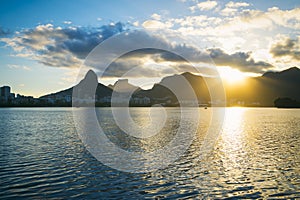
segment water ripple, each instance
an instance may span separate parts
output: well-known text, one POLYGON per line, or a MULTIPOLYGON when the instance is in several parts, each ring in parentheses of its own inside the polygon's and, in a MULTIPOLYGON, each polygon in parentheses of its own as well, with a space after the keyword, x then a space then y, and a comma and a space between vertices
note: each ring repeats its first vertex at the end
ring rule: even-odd
MULTIPOLYGON (((150 198, 173 199, 233 199, 274 198, 293 199, 300 198, 300 183, 299 132, 300 110, 258 109, 227 109, 228 113, 222 132, 209 156, 201 159, 201 145, 209 124, 206 120, 210 118, 209 110, 200 110, 202 118, 197 135, 193 143, 183 156, 165 169, 147 173, 135 174, 120 172, 103 165, 90 155, 79 140, 73 123, 71 110, 67 108, 59 108, 23 109, 1 109, 0 118, 1 123, 0 130, 0 199, 13 199, 17 198, 28 199, 115 199, 141 199, 150 198)), ((110 124, 106 128, 113 130, 111 134, 119 135, 108 117, 105 123, 110 124)), ((134 141, 124 141, 119 141, 121 147, 130 148, 134 141)), ((171 113, 175 120, 181 115, 175 107, 171 113)), ((131 112, 140 113, 144 108, 133 108, 131 112)), ((106 109, 99 109, 100 113, 110 112, 106 109)), ((176 129, 177 125, 171 125, 172 129, 176 129)), ((172 138, 164 138, 164 142, 168 141, 172 138)), ((114 143, 119 143, 114 136, 114 143)))

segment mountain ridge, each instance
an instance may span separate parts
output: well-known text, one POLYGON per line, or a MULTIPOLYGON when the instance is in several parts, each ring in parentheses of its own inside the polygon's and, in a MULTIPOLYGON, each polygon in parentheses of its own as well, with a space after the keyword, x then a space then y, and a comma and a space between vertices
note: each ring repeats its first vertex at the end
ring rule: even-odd
MULTIPOLYGON (((84 79, 82 80, 76 85, 65 90, 59 91, 59 92, 46 95, 39 97, 44 99, 67 95, 72 96, 72 91, 80 86, 88 90, 90 84, 98 84, 95 90, 96 97, 96 101, 100 101, 103 97, 107 99, 106 104, 108 102, 116 85, 121 83, 121 89, 124 85, 125 91, 115 91, 118 93, 126 93, 128 88, 132 93, 132 98, 147 98, 151 99, 151 104, 159 103, 160 104, 165 103, 171 105, 178 105, 178 100, 176 96, 169 88, 177 89, 177 95, 182 96, 186 95, 185 93, 186 88, 182 79, 183 78, 188 81, 188 82, 195 93, 199 102, 208 104, 211 100, 207 84, 214 83, 214 78, 206 78, 189 72, 163 77, 159 83, 154 84, 152 88, 147 90, 144 90, 137 86, 131 84, 126 80, 119 80, 111 87, 98 83, 97 76, 93 71, 88 71, 84 79)), ((238 102, 245 102, 241 105, 256 106, 272 106, 275 99, 279 97, 289 97, 300 101, 300 90, 298 86, 300 85, 300 69, 296 67, 290 67, 292 68, 277 72, 266 72, 261 76, 248 78, 246 84, 237 84, 230 87, 225 86, 225 89, 227 97, 227 105, 234 105, 238 102)), ((186 96, 186 100, 190 100, 193 98, 186 96)))

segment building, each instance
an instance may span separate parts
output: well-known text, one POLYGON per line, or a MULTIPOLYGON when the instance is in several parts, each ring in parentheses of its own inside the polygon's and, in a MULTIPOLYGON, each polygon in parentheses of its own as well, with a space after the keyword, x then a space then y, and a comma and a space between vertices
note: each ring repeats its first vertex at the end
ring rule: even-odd
POLYGON ((8 86, 5 86, 1 87, 1 96, 4 97, 6 96, 7 97, 11 96, 10 95, 11 88, 8 86))
POLYGON ((64 101, 68 103, 72 102, 72 96, 71 95, 67 95, 64 97, 64 101))
POLYGON ((133 97, 135 98, 131 98, 130 101, 131 103, 139 105, 149 105, 151 101, 149 97, 133 97))
POLYGON ((8 86, 2 86, 4 87, 0 87, 0 100, 2 103, 6 103, 10 100, 14 99, 14 93, 11 93, 11 88, 8 86))
POLYGON ((16 105, 29 105, 27 104, 34 105, 32 104, 37 103, 35 99, 34 100, 33 96, 26 96, 18 94, 17 95, 13 102, 16 105))
POLYGON ((97 102, 102 103, 111 103, 111 96, 106 96, 104 97, 103 97, 97 100, 97 102))

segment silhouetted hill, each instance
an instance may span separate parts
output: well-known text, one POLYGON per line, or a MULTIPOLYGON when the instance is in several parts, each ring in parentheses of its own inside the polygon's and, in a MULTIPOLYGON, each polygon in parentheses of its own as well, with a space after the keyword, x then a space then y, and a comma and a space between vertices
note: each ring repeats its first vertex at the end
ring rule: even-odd
POLYGON ((279 97, 288 97, 293 99, 300 100, 300 71, 297 67, 293 67, 286 70, 279 72, 267 72, 261 76, 247 79, 244 83, 226 88, 227 93, 227 97, 229 101, 234 99, 246 102, 246 104, 251 104, 251 102, 256 102, 263 106, 274 106, 273 101, 279 97))
POLYGON ((134 92, 132 91, 137 91, 141 90, 141 88, 133 85, 128 82, 128 79, 120 79, 113 84, 115 85, 108 85, 108 87, 117 92, 123 93, 134 92))
POLYGON ((300 69, 296 67, 292 67, 292 68, 287 69, 280 72, 267 72, 263 74, 263 77, 266 77, 274 79, 289 81, 300 81, 299 79, 300 73, 300 69))
POLYGON ((300 108, 300 101, 297 101, 293 99, 287 98, 279 98, 274 101, 274 105, 279 108, 300 108))
MULTIPOLYGON (((112 95, 112 88, 117 90, 116 92, 120 93, 135 90, 132 97, 137 98, 143 98, 145 97, 151 99, 151 104, 160 103, 164 103, 168 105, 177 105, 179 99, 186 101, 193 100, 193 95, 189 88, 192 88, 200 104, 201 103, 208 103, 211 99, 208 87, 209 84, 211 90, 216 90, 220 88, 220 82, 213 78, 204 77, 187 72, 182 74, 165 77, 158 83, 148 90, 144 90, 138 87, 128 83, 128 80, 119 80, 110 88, 98 82, 96 74, 90 70, 82 81, 81 81, 75 86, 65 90, 56 93, 43 96, 40 98, 50 98, 59 99, 68 96, 72 96, 72 92, 78 92, 77 98, 85 98, 95 95, 92 91, 96 91, 96 99, 101 102, 104 98, 109 99, 112 95)), ((234 105, 238 104, 248 106, 274 106, 274 100, 280 97, 286 97, 300 101, 300 69, 293 67, 292 68, 278 72, 267 72, 259 77, 247 78, 245 81, 235 85, 225 85, 225 89, 227 97, 227 105, 234 105)))
MULTIPOLYGON (((141 90, 135 93, 136 96, 146 96, 152 99, 159 99, 171 102, 173 104, 177 104, 179 100, 188 102, 195 101, 195 96, 199 103, 208 103, 210 100, 210 96, 209 91, 207 85, 209 83, 213 83, 215 79, 211 78, 207 78, 205 79, 201 76, 200 76, 187 72, 183 73, 165 77, 158 83, 154 85, 151 89, 147 90, 141 90)), ((160 103, 157 100, 156 103, 160 103)))
POLYGON ((92 70, 89 70, 83 80, 82 80, 76 85, 75 86, 59 92, 46 95, 40 97, 40 98, 45 99, 49 98, 58 99, 63 99, 67 96, 68 96, 72 97, 73 93, 73 92, 77 92, 77 95, 73 95, 77 97, 85 98, 85 96, 91 96, 90 92, 95 91, 96 91, 96 98, 99 99, 107 96, 111 96, 113 90, 110 88, 100 83, 98 83, 97 76, 92 70))

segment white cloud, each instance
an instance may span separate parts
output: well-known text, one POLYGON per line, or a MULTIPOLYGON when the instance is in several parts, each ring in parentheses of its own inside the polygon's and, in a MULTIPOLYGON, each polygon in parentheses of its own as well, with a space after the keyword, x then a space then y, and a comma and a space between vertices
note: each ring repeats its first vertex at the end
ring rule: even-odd
POLYGON ((188 8, 190 9, 189 10, 193 13, 195 12, 196 8, 196 6, 192 6, 188 8))
POLYGON ((183 18, 181 18, 173 19, 172 22, 173 22, 180 25, 185 27, 189 26, 194 27, 206 27, 212 24, 216 25, 220 23, 222 20, 218 18, 214 17, 209 17, 205 15, 199 15, 195 16, 187 16, 183 18))
POLYGON ((31 69, 31 68, 27 66, 23 66, 23 69, 26 70, 30 71, 31 69))
POLYGON ((222 10, 220 11, 221 15, 226 16, 231 16, 235 15, 238 10, 236 8, 226 7, 222 10))
POLYGON ((197 4, 197 6, 201 11, 206 10, 210 10, 217 6, 218 3, 215 1, 204 1, 206 2, 201 2, 197 4))
POLYGON ((300 30, 300 8, 297 8, 289 10, 281 10, 275 7, 268 9, 267 13, 262 14, 269 18, 275 23, 278 25, 288 28, 300 30))
POLYGON ((139 26, 139 21, 136 21, 132 23, 134 26, 139 26))
POLYGON ((161 15, 160 15, 156 13, 155 13, 151 15, 151 18, 155 20, 159 20, 157 21, 161 20, 161 15))
POLYGON ((28 71, 32 70, 31 69, 30 67, 23 65, 10 64, 6 65, 11 69, 22 69, 28 71))
POLYGON ((174 25, 170 22, 168 22, 164 23, 160 21, 154 20, 148 20, 144 22, 143 22, 142 26, 147 29, 161 29, 170 28, 174 25))
POLYGON ((67 24, 68 24, 68 25, 73 23, 70 21, 65 21, 62 23, 67 24))
POLYGON ((213 15, 198 15, 192 14, 183 17, 168 19, 168 21, 174 24, 174 25, 171 29, 175 35, 178 34, 183 36, 190 42, 203 49, 213 47, 220 48, 229 54, 233 54, 238 51, 245 52, 252 52, 251 57, 256 60, 262 60, 279 67, 279 70, 282 65, 277 62, 286 63, 290 66, 299 66, 298 52, 299 52, 298 46, 295 46, 290 50, 289 55, 279 56, 278 49, 277 47, 277 51, 273 50, 274 55, 276 52, 277 57, 273 57, 268 48, 270 48, 271 44, 275 44, 274 39, 277 34, 282 34, 295 39, 299 35, 300 25, 300 8, 298 8, 283 10, 276 7, 270 8, 266 11, 262 11, 257 9, 249 9, 247 3, 240 2, 238 3, 228 3, 226 17, 219 16, 216 12, 215 8, 213 15))
POLYGON ((225 7, 234 8, 242 7, 246 7, 250 6, 250 4, 245 2, 235 2, 231 1, 225 5, 227 6, 225 7))
POLYGON ((271 8, 266 12, 258 10, 250 10, 248 9, 237 12, 238 10, 236 4, 235 8, 231 7, 231 8, 228 7, 223 10, 223 14, 225 14, 229 17, 208 17, 205 15, 189 16, 168 20, 181 26, 175 30, 183 34, 197 36, 197 35, 206 36, 212 36, 221 37, 241 35, 245 37, 250 34, 258 38, 268 35, 274 35, 274 33, 282 31, 288 31, 293 32, 300 29, 300 8, 297 8, 289 10, 281 10, 277 8, 271 8))
POLYGON ((224 9, 222 10, 221 10, 220 14, 226 16, 232 16, 236 14, 239 9, 239 8, 246 7, 250 6, 250 4, 245 2, 236 2, 230 1, 230 2, 226 4, 224 9))

